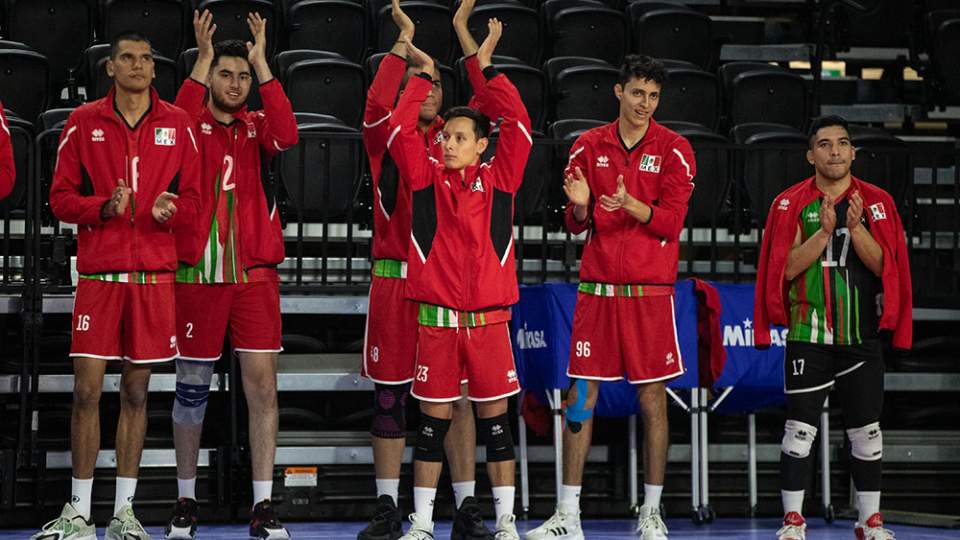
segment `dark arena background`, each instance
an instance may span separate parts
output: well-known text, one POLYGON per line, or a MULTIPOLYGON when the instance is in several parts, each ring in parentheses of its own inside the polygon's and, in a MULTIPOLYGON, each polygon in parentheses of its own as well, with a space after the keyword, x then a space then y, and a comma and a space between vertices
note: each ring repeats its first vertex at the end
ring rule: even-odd
MULTIPOLYGON (((883 512, 898 539, 960 538, 960 88, 960 2, 952 0, 597 0, 478 0, 469 26, 480 42, 490 16, 506 23, 494 63, 518 88, 532 119, 534 145, 515 204, 514 244, 520 288, 576 281, 585 237, 564 231, 562 175, 570 146, 580 133, 618 117, 614 88, 623 56, 634 51, 664 60, 669 74, 655 119, 686 137, 695 149, 698 175, 681 237, 680 278, 748 285, 754 283, 762 229, 774 195, 814 172, 805 157, 807 124, 814 115, 837 114, 846 117, 857 153, 853 173, 890 191, 905 225, 913 283, 914 342, 912 351, 885 353, 883 512)), ((78 228, 57 222, 47 202, 61 129, 73 107, 104 96, 112 83, 105 72, 109 36, 121 29, 137 29, 150 37, 156 54, 156 90, 171 102, 197 56, 190 19, 194 8, 213 12, 219 39, 249 39, 245 13, 255 10, 268 20, 268 56, 296 111, 301 141, 263 170, 264 185, 277 197, 287 253, 280 269, 284 351, 279 361, 280 428, 274 475, 274 505, 295 538, 354 538, 376 507, 370 435, 373 385, 358 375, 371 270, 373 192, 360 132, 366 89, 396 34, 388 0, 4 0, 0 22, 0 96, 6 111, 16 164, 15 190, 0 206, 0 539, 24 539, 57 514, 70 492, 70 423, 73 377, 69 353, 78 228)), ((673 389, 669 403, 670 444, 663 508, 672 538, 774 538, 781 516, 778 464, 784 423, 782 380, 754 384, 749 373, 703 377, 709 365, 701 354, 698 381, 673 389)), ((246 407, 237 361, 227 347, 216 367, 202 439, 197 489, 203 538, 245 538, 251 492, 246 407)), ((587 538, 631 538, 642 471, 636 404, 598 419, 584 477, 583 514, 587 538)), ((517 512, 521 534, 552 514, 556 500, 560 390, 546 386, 510 399, 511 428, 518 446, 517 512)), ((136 501, 137 515, 158 539, 177 494, 171 414, 175 386, 174 363, 158 364, 150 382, 148 425, 136 501)), ((812 538, 852 538, 854 510, 846 437, 838 408, 825 407, 829 444, 815 446, 817 465, 807 487, 806 510, 812 538)), ((441 62, 445 107, 468 102, 470 87, 450 19, 457 6, 446 0, 410 0, 401 4, 418 26, 415 42, 441 62)), ((94 486, 93 518, 101 528, 112 512, 120 366, 109 366, 101 402, 102 443, 94 486)), ((522 383, 524 353, 553 345, 550 328, 526 325, 512 329, 522 383)), ((721 329, 729 357, 752 344, 750 320, 739 320, 721 329)), ((446 537, 454 503, 446 471, 436 498, 437 537, 446 537)), ((412 512, 411 428, 400 490, 400 509, 412 512)), ((485 517, 494 512, 480 449, 477 492, 485 517)), ((411 426, 419 419, 415 399, 408 402, 411 426)), ((260 108, 255 83, 249 107, 260 108)))

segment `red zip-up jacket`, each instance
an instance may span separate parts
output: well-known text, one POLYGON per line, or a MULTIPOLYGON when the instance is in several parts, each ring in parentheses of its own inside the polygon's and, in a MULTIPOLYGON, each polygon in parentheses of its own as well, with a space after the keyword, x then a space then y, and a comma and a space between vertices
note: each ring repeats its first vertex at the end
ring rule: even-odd
MULTIPOLYGON (((385 56, 368 91, 363 123, 363 140, 369 161, 374 191, 374 231, 372 252, 374 259, 392 259, 406 261, 409 248, 411 224, 411 195, 408 189, 401 189, 401 182, 394 161, 386 150, 391 131, 389 122, 403 77, 407 69, 407 64, 404 58, 391 53, 385 56)), ((442 159, 443 152, 441 135, 444 123, 439 114, 422 137, 430 156, 438 160, 442 159)), ((472 82, 483 80, 476 54, 466 58, 466 66, 472 82)))
POLYGON ((2 103, 0 103, 0 136, 0 201, 8 196, 13 189, 16 175, 11 138, 2 103))
POLYGON ((200 166, 191 120, 182 109, 159 99, 155 90, 151 89, 151 107, 133 130, 129 128, 114 107, 115 90, 111 88, 106 97, 83 105, 71 113, 61 135, 49 201, 54 215, 63 222, 77 224, 79 230, 77 268, 83 274, 132 271, 176 271, 177 255, 174 235, 192 234, 200 212, 199 178, 200 166), (101 220, 101 209, 119 183, 120 178, 134 191, 125 215, 101 220), (151 211, 157 196, 164 191, 176 192, 180 197, 174 201, 178 211, 163 225, 155 221, 151 211))
POLYGON ((216 178, 222 178, 223 190, 236 189, 239 242, 238 258, 244 270, 279 265, 284 259, 284 244, 276 200, 266 195, 261 178, 261 150, 268 159, 298 143, 298 129, 291 105, 279 81, 273 79, 259 86, 264 109, 260 111, 248 111, 245 107, 234 115, 234 122, 227 127, 219 123, 206 106, 207 87, 203 84, 188 78, 180 88, 175 103, 186 111, 194 123, 197 136, 201 163, 201 188, 202 214, 194 235, 178 237, 178 249, 184 261, 196 260, 206 246, 214 203, 216 178))
POLYGON ((686 139, 652 119, 644 138, 631 149, 626 149, 618 131, 619 120, 584 132, 572 146, 565 174, 574 174, 574 168, 579 167, 587 180, 591 195, 589 212, 586 221, 578 222, 573 214, 573 205, 568 202, 565 214, 565 225, 573 235, 589 229, 580 267, 580 281, 619 284, 672 285, 676 281, 679 252, 679 237, 686 215, 688 202, 694 187, 696 165, 692 148, 686 139), (617 189, 617 179, 622 173, 627 194, 651 206, 652 214, 648 222, 643 223, 623 210, 611 212, 602 209, 597 202, 600 195, 613 195, 617 189))
POLYGON ((407 297, 416 301, 462 311, 478 311, 512 305, 518 301, 512 230, 514 197, 522 182, 523 173, 532 144, 529 116, 516 88, 491 66, 483 73, 487 78, 479 103, 482 111, 491 119, 502 118, 496 156, 488 162, 470 166, 462 171, 449 170, 428 155, 416 126, 420 106, 429 91, 431 83, 422 76, 411 77, 391 119, 391 139, 387 145, 403 179, 411 183, 413 209, 412 240, 408 257, 407 297))

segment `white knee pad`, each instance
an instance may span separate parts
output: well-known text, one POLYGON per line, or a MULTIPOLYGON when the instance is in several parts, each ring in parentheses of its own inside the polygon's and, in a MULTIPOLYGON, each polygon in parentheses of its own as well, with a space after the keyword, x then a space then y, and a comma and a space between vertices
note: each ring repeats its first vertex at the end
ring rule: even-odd
POLYGON ((854 458, 864 461, 874 461, 882 459, 883 441, 879 421, 864 426, 845 430, 851 443, 851 453, 854 458))
POLYGON ((795 458, 805 458, 809 456, 812 446, 817 434, 818 429, 811 425, 795 420, 787 420, 785 424, 784 433, 781 448, 784 453, 795 458))

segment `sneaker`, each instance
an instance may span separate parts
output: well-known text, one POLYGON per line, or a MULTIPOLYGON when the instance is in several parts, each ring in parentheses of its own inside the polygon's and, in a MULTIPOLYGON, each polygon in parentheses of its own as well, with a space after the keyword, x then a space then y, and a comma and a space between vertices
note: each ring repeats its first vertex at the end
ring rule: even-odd
POLYGON ((505 514, 498 519, 496 529, 495 540, 520 540, 520 538, 515 524, 516 516, 512 514, 505 514))
POLYGON ((641 506, 635 533, 639 536, 641 540, 666 540, 668 532, 667 528, 661 517, 659 508, 647 506, 641 506))
POLYGON ((31 536, 29 540, 97 540, 95 527, 92 521, 88 521, 75 509, 71 503, 66 503, 59 517, 45 524, 40 531, 31 536))
POLYGON ((407 533, 399 540, 433 540, 433 522, 423 519, 415 513, 408 515, 411 526, 407 533))
POLYGON ((251 519, 249 532, 250 538, 261 540, 273 540, 277 539, 284 540, 291 538, 290 533, 285 529, 276 516, 276 513, 269 500, 265 500, 256 504, 251 513, 251 519))
POLYGON ((469 496, 464 499, 455 514, 451 531, 451 540, 493 540, 495 535, 487 528, 483 521, 477 500, 474 496, 469 496))
POLYGON ((806 523, 803 517, 798 512, 788 512, 783 519, 783 527, 777 532, 778 536, 778 540, 805 540, 806 523))
POLYGON ((165 540, 192 540, 196 538, 197 533, 198 511, 198 503, 195 499, 181 497, 177 499, 172 516, 167 524, 165 528, 165 540))
POLYGON ((581 526, 579 511, 566 508, 562 505, 558 505, 555 514, 540 526, 525 533, 525 540, 584 540, 584 535, 581 526))
POLYGON ((857 540, 896 540, 893 531, 884 528, 882 515, 878 512, 869 517, 865 524, 856 523, 854 529, 857 540))
POLYGON ((376 511, 366 528, 359 532, 356 540, 397 540, 403 535, 402 526, 402 518, 398 509, 393 499, 390 495, 381 495, 378 499, 378 503, 376 511))
POLYGON ((151 540, 151 536, 145 530, 134 514, 133 510, 131 505, 125 505, 115 516, 111 518, 106 530, 105 540, 151 540))

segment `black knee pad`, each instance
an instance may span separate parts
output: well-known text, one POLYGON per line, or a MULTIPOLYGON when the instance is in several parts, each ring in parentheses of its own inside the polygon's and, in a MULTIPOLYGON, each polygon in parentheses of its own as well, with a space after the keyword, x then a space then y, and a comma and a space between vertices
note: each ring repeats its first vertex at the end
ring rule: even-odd
POLYGON ((387 385, 376 383, 375 388, 375 400, 371 432, 373 436, 386 439, 396 439, 405 437, 406 431, 406 421, 405 417, 407 397, 410 389, 410 384, 394 385, 387 385))
POLYGON ((514 445, 507 413, 499 416, 490 418, 482 418, 478 419, 480 437, 486 448, 486 456, 487 462, 497 462, 514 460, 515 456, 514 445))
POLYGON ((443 449, 443 445, 446 434, 451 424, 451 420, 435 418, 425 414, 421 414, 420 424, 414 454, 414 459, 420 461, 437 463, 442 462, 443 449))

